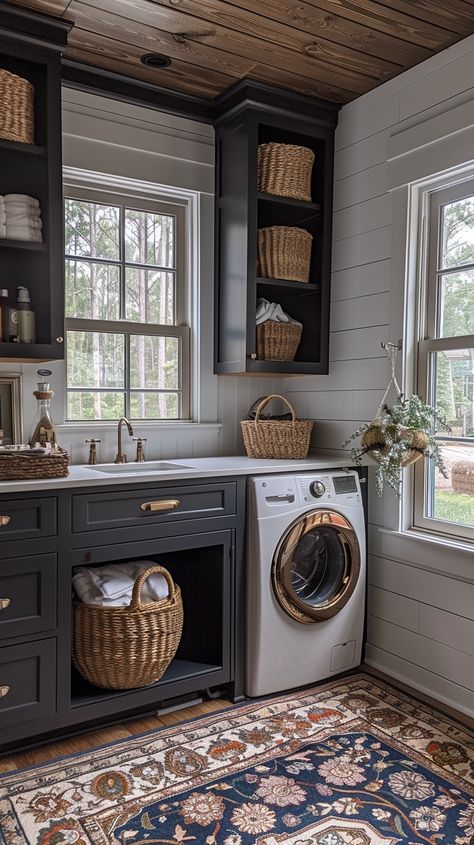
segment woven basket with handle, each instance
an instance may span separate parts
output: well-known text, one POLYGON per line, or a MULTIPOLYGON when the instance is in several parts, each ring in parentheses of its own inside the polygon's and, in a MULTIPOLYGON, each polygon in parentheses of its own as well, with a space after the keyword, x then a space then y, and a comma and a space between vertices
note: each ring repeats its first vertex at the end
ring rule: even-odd
POLYGON ((258 276, 295 281, 308 282, 310 267, 312 240, 312 235, 305 230, 297 227, 273 226, 258 230, 258 276))
POLYGON ((288 323, 272 320, 268 320, 256 326, 256 337, 257 359, 262 360, 285 361, 293 361, 295 357, 300 341, 302 332, 302 327, 299 323, 289 322, 288 323))
POLYGON ((18 76, 4 69, 0 69, 0 138, 23 143, 34 144, 34 87, 28 80, 18 76))
POLYGON ((134 584, 131 602, 128 607, 97 607, 76 602, 73 609, 73 632, 72 655, 73 663, 84 678, 95 686, 111 689, 130 689, 152 684, 160 679, 173 659, 181 638, 183 623, 183 608, 180 588, 174 582, 169 572, 163 567, 157 565, 148 568, 139 574, 134 584), (156 573, 164 575, 170 592, 167 597, 155 602, 141 603, 141 587, 149 577, 156 573))
POLYGON ((282 459, 303 459, 307 457, 313 425, 313 420, 297 420, 293 406, 283 395, 273 394, 261 400, 257 407, 254 420, 245 420, 241 421, 242 434, 247 456, 253 458, 282 459), (291 420, 262 420, 259 416, 272 399, 280 399, 286 404, 291 413, 291 420))
POLYGON ((311 149, 303 146, 270 142, 258 145, 257 167, 258 171, 258 190, 262 192, 296 199, 311 202, 311 178, 315 155, 311 149))

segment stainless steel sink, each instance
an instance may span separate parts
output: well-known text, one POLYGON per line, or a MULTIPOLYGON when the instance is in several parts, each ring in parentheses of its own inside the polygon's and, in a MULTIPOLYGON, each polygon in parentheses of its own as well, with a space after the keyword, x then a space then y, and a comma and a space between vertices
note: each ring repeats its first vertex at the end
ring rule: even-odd
POLYGON ((120 464, 99 465, 87 466, 91 470, 109 474, 129 474, 144 473, 167 472, 176 470, 195 469, 189 465, 177 464, 165 461, 146 461, 142 463, 135 462, 120 464))

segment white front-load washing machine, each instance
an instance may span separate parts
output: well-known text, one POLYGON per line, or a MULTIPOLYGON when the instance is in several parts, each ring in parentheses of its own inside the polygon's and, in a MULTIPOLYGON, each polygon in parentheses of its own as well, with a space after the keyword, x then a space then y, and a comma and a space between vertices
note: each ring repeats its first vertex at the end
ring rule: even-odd
POLYGON ((246 645, 246 694, 252 698, 317 682, 360 664, 364 625, 366 565, 365 522, 359 475, 353 471, 328 470, 310 474, 278 475, 250 478, 248 494, 246 645))

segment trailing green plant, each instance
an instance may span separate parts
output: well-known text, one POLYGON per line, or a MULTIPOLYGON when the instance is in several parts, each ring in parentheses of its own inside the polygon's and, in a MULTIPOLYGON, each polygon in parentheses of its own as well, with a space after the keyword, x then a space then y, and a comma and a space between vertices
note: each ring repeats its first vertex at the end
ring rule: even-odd
POLYGON ((399 496, 400 490, 401 474, 400 470, 414 462, 422 456, 431 458, 443 476, 447 478, 447 473, 435 434, 437 425, 449 430, 448 423, 432 406, 426 403, 416 394, 407 399, 401 393, 396 403, 390 406, 384 404, 375 419, 362 425, 346 439, 342 445, 344 449, 354 440, 360 438, 361 442, 360 448, 352 448, 351 457, 356 464, 361 465, 364 454, 369 454, 378 464, 375 476, 377 495, 382 495, 385 481, 399 496))

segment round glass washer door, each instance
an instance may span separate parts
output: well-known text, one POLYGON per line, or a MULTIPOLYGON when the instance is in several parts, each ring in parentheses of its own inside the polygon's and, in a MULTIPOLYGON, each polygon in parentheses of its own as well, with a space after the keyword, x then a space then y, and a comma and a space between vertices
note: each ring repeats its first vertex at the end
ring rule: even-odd
POLYGON ((360 574, 360 548, 354 529, 348 520, 337 512, 326 509, 312 512, 301 517, 292 524, 283 536, 276 550, 272 564, 272 579, 274 592, 281 607, 289 616, 301 623, 313 623, 325 620, 337 614, 347 602, 355 589, 360 574))

